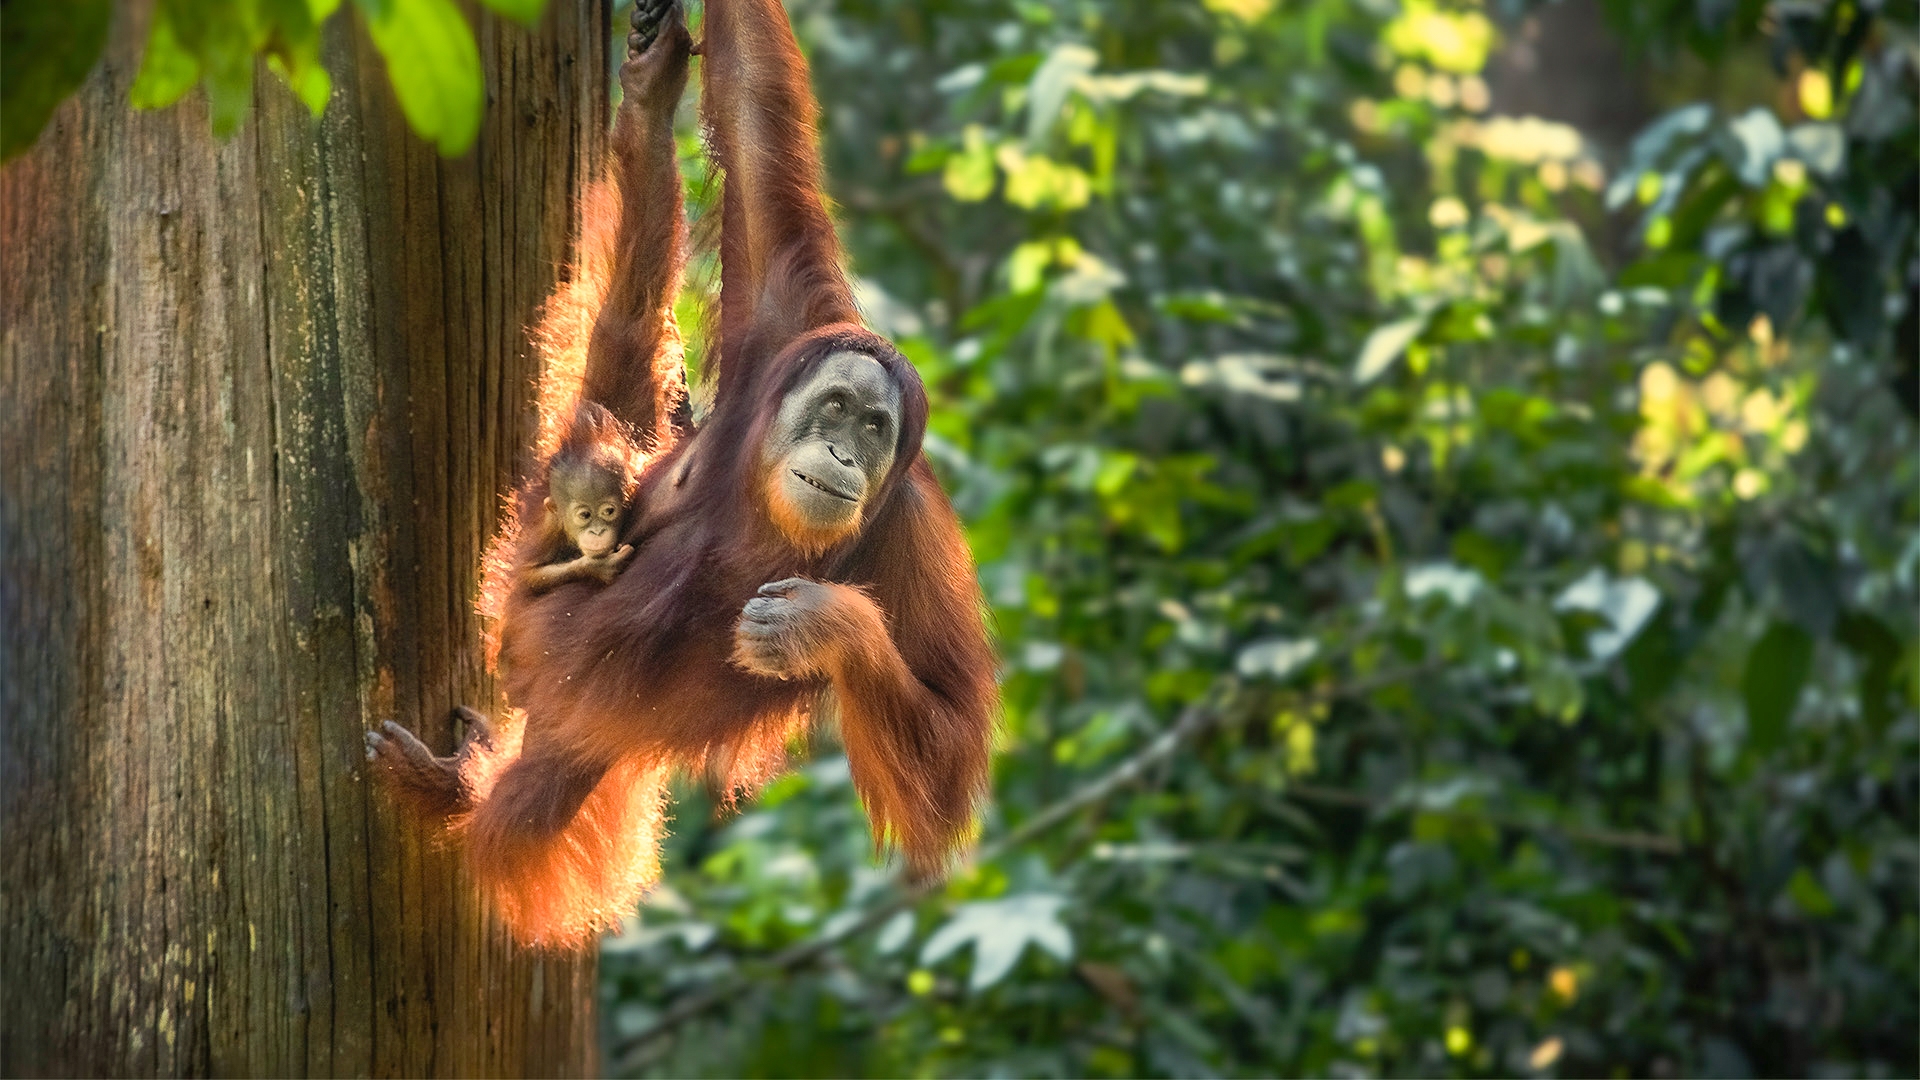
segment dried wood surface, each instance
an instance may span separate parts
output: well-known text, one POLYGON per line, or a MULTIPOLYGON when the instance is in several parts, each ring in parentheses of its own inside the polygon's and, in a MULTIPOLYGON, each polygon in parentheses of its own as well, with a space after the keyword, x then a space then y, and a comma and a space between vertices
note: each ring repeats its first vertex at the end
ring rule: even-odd
POLYGON ((575 195, 605 140, 607 5, 555 0, 539 29, 477 19, 490 102, 477 148, 450 162, 409 133, 357 15, 334 19, 326 51, 336 96, 318 122, 262 67, 255 110, 229 142, 213 140, 199 93, 163 113, 134 113, 126 105, 147 5, 126 2, 104 61, 30 152, 0 172, 0 783, 4 942, 0 942, 0 1075, 580 1075, 594 1069, 593 961, 517 950, 491 924, 449 854, 408 828, 367 780, 361 732, 394 717, 446 748, 453 704, 498 705, 481 663, 473 608, 478 562, 519 451, 531 435, 533 366, 522 331, 563 264, 575 195))

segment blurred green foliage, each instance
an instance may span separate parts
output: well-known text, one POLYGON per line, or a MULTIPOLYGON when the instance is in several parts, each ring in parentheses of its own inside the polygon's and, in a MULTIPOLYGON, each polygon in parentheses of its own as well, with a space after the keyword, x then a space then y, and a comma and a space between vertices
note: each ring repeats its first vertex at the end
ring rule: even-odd
MULTIPOLYGON (((130 102, 135 108, 156 109, 173 105, 197 86, 204 87, 213 133, 224 138, 235 130, 253 104, 255 70, 260 60, 294 92, 316 117, 324 110, 333 86, 321 56, 323 26, 341 8, 341 0, 155 0, 130 102)), ((385 63, 389 78, 410 127, 449 157, 465 153, 477 135, 485 98, 479 54, 469 23, 456 0, 352 0, 385 63)), ((0 23, 0 161, 30 149, 55 107, 80 85, 101 55, 115 5, 109 0, 10 0, 0 23)), ((531 25, 544 9, 545 0, 480 0, 484 7, 531 25)))
MULTIPOLYGON (((1912 1075, 1920 1070, 1920 726, 1920 462, 1916 458, 1916 18, 1912 0, 1596 0, 1626 59, 1609 73, 1545 71, 1553 96, 1650 100, 1631 140, 1502 107, 1500 65, 1546 7, 1411 0, 794 0, 794 21, 814 63, 831 179, 868 316, 919 364, 937 404, 928 447, 967 522, 1005 660, 1006 718, 985 840, 992 843, 1125 763, 1196 708, 1215 721, 1134 783, 798 965, 769 964, 780 949, 843 932, 895 897, 833 744, 730 817, 684 791, 665 884, 603 958, 608 1066, 660 1075, 1912 1075), (649 1040, 665 1011, 733 978, 746 988, 649 1040)), ((156 108, 204 85, 216 131, 230 131, 252 100, 257 55, 318 113, 331 90, 318 37, 339 0, 159 0, 133 99, 156 108)), ((355 0, 414 129, 450 154, 471 145, 484 93, 472 31, 453 0, 355 0)), ((0 151, 21 151, 100 53, 110 5, 19 2, 0 21, 0 151)), ((713 203, 689 103, 681 146, 697 214, 713 203)), ((680 321, 697 329, 712 253, 698 257, 680 321)), ((496 11, 531 20, 540 0, 487 0, 496 11)))
MULTIPOLYGON (((603 954, 608 1068, 660 1075, 1912 1075, 1920 1065, 1916 573, 1920 571, 1914 401, 1916 46, 1913 4, 1606 2, 1603 23, 1625 53, 1607 86, 1549 70, 1569 98, 1638 90, 1648 103, 1630 140, 1501 109, 1500 59, 1542 8, 1405 0, 795 0, 790 11, 813 64, 832 190, 870 319, 917 361, 937 402, 928 448, 966 520, 1005 661, 1005 733, 984 840, 990 843, 1125 762, 1196 705, 1220 719, 1145 778, 800 965, 769 967, 778 950, 838 932, 895 896, 830 737, 801 768, 729 817, 684 791, 662 890, 603 954), (718 984, 725 1000, 647 1040, 666 1011, 718 984)), ((683 146, 689 179, 705 181, 689 102, 683 146)), ((697 265, 683 326, 714 283, 709 255, 697 265)))

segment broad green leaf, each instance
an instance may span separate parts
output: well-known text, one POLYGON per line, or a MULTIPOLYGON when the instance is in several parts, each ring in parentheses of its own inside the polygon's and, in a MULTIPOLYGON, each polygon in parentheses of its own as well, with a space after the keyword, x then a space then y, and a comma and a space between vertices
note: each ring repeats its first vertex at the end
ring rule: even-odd
POLYGON ((255 59, 288 17, 306 22, 307 10, 301 5, 272 0, 264 5, 255 0, 162 0, 155 10, 166 13, 181 49, 198 59, 216 133, 224 136, 236 128, 251 104, 255 59))
POLYGON ((1786 734, 1789 722, 1811 669, 1814 641, 1810 635, 1792 623, 1774 621, 1747 655, 1742 687, 1748 718, 1750 744, 1763 755, 1780 748, 1786 734))
POLYGON ((298 64, 290 66, 278 56, 269 56, 268 67, 285 82, 316 117, 322 114, 331 94, 332 84, 330 76, 324 67, 316 63, 298 64))
POLYGON ((200 60, 184 49, 174 31, 172 21, 165 8, 156 8, 139 72, 130 91, 131 105, 137 109, 160 109, 175 103, 199 81, 201 70, 200 60))
POLYGON ((1009 203, 1027 210, 1047 208, 1068 211, 1085 206, 1090 199, 1092 191, 1091 178, 1082 170, 1072 165, 1058 162, 1045 155, 1028 153, 1015 143, 1004 143, 995 152, 996 160, 1006 175, 1004 194, 1009 203))
POLYGON ((1102 300, 1090 308, 1084 310, 1084 317, 1078 322, 1078 332, 1087 340, 1104 346, 1111 350, 1117 350, 1132 345, 1135 339, 1131 329, 1116 305, 1110 300, 1102 300))
POLYGON ((1535 709, 1564 723, 1571 723, 1579 718, 1586 701, 1585 689, 1574 671, 1565 662, 1555 661, 1543 665, 1529 672, 1528 683, 1535 709))
POLYGON ((1827 179, 1839 179, 1845 172, 1846 138, 1840 126, 1829 123, 1803 123, 1788 131, 1786 139, 1788 151, 1814 172, 1827 179))
POLYGON ((1042 283, 1044 272, 1054 259, 1054 245, 1046 241, 1028 241, 1017 246, 1007 259, 1008 290, 1016 295, 1036 291, 1042 283))
POLYGON ((1802 866, 1796 870, 1787 887, 1788 894, 1805 913, 1816 918, 1830 916, 1835 910, 1835 903, 1808 867, 1802 866))
POLYGON ((1073 88, 1091 100, 1102 103, 1124 101, 1146 91, 1156 91, 1172 97, 1197 97, 1207 94, 1209 84, 1206 76, 1161 70, 1148 70, 1111 75, 1085 75, 1075 81, 1073 88))
POLYGON ((376 15, 373 0, 358 0, 375 45, 385 60, 390 81, 410 126, 419 135, 434 143, 443 156, 456 156, 468 150, 476 138, 484 105, 484 88, 478 51, 470 28, 453 0, 381 0, 376 15))
POLYGON ((1862 717, 1875 735, 1883 734, 1892 715, 1893 674, 1901 655, 1900 640, 1882 621, 1871 615, 1858 611, 1847 613, 1838 623, 1836 637, 1850 651, 1854 653, 1860 666, 1859 701, 1862 717))
POLYGON ((0 162, 33 146, 55 108, 83 82, 103 49, 113 7, 110 0, 73 0, 67 3, 11 3, 0 18, 0 162))
POLYGON ((1613 579, 1596 566, 1563 591, 1554 602, 1554 609, 1564 611, 1588 611, 1602 616, 1612 625, 1588 633, 1586 640, 1588 652, 1594 660, 1604 662, 1612 659, 1634 639, 1659 606, 1660 593, 1650 582, 1636 577, 1613 579))
POLYGON ((261 10, 274 24, 266 49, 268 67, 290 87, 315 117, 321 115, 331 94, 332 84, 330 76, 320 60, 319 24, 330 12, 316 12, 312 0, 264 0, 261 10))
POLYGON ((1300 669, 1317 655, 1319 650, 1318 642, 1311 638, 1269 638, 1251 643, 1241 649, 1235 661, 1235 669, 1242 677, 1282 680, 1300 669))
POLYGON ((1289 365, 1283 358, 1249 354, 1228 354, 1208 360, 1194 360, 1183 366, 1180 373, 1181 383, 1194 387, 1206 387, 1281 403, 1298 402, 1304 393, 1301 382, 1286 375, 1299 370, 1297 365, 1289 365))
MULTIPOLYGON (((1633 141, 1630 152, 1630 162, 1636 170, 1652 169, 1659 164, 1676 141, 1706 130, 1713 117, 1712 105, 1702 102, 1697 102, 1672 110, 1644 129, 1633 141)), ((1624 181, 1629 194, 1638 180, 1635 171, 1631 169, 1622 172, 1615 182, 1616 188, 1624 181)), ((1616 209, 1625 202, 1624 197, 1616 198, 1611 187, 1608 196, 1608 207, 1616 209)))
POLYGON ((1486 582, 1477 571, 1446 562, 1435 562, 1412 567, 1406 573, 1404 587, 1408 597, 1417 601, 1431 595, 1442 595, 1454 606, 1466 606, 1478 593, 1486 582))
POLYGON ((1064 962, 1073 959, 1073 940, 1070 932, 1057 915, 1068 899, 1058 894, 1034 893, 993 901, 980 901, 962 905, 952 918, 927 940, 918 958, 921 965, 933 965, 966 945, 974 944, 974 961, 968 988, 975 992, 991 987, 1010 971, 1030 942, 1064 962))
POLYGON ((253 55, 249 52, 240 60, 223 56, 219 65, 207 64, 204 68, 204 83, 209 104, 210 124, 215 137, 225 139, 237 130, 253 103, 254 70, 253 55))
POLYGON ((1098 55, 1091 49, 1079 43, 1066 43, 1054 48, 1035 72, 1028 88, 1028 118, 1026 136, 1029 142, 1037 144, 1060 118, 1070 89, 1078 79, 1094 70, 1098 63, 1098 55))
POLYGON ((1137 455, 1121 452, 1104 455, 1094 478, 1093 487, 1098 494, 1111 497, 1120 493, 1137 469, 1139 462, 1137 455))
POLYGON ((1762 188, 1770 178, 1773 164, 1786 149, 1786 137, 1777 117, 1768 107, 1756 106, 1728 124, 1727 131, 1731 141, 1730 162, 1744 184, 1751 188, 1762 188))
POLYGON ((1355 384, 1364 385, 1371 382, 1385 372, 1391 364, 1402 356, 1408 347, 1420 334, 1428 323, 1428 316, 1422 315, 1389 323, 1372 330, 1359 355, 1352 376, 1355 384))
POLYGON ((996 180, 996 174, 993 149, 986 139, 985 130, 977 125, 970 125, 962 132, 962 147, 946 158, 942 175, 943 186, 950 196, 959 202, 980 202, 992 194, 996 180))
POLYGON ((892 917, 882 928, 877 936, 875 943, 876 951, 881 955, 889 955, 898 951, 908 943, 915 928, 915 920, 911 911, 901 911, 892 917))

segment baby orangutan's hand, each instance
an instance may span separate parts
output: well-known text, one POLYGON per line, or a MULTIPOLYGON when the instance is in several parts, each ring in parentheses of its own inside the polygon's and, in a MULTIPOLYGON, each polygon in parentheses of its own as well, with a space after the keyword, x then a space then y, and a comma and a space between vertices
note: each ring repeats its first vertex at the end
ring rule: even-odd
POLYGON ((611 552, 596 556, 583 555, 575 561, 583 573, 590 575, 604 583, 611 583, 633 554, 635 550, 631 544, 623 544, 611 552))

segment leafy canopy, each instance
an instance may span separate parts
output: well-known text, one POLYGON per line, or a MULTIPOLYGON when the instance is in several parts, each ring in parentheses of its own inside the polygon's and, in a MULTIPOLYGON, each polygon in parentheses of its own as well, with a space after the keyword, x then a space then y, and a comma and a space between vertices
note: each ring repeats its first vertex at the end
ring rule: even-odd
MULTIPOLYGON (((340 0, 156 0, 130 103, 138 109, 159 109, 174 104, 197 86, 204 87, 214 134, 224 138, 238 128, 253 100, 256 60, 260 59, 318 117, 332 94, 332 80, 321 58, 323 27, 340 9, 340 0)), ((466 152, 477 134, 485 101, 479 52, 469 24, 454 0, 353 0, 385 66, 409 127, 449 157, 466 152)), ((112 0, 21 0, 9 5, 0 35, 0 161, 31 148, 55 108, 81 84, 102 53, 113 8, 112 0)), ((546 0, 482 0, 494 12, 531 25, 541 14, 546 0)))
MULTIPOLYGON (((965 518, 1002 651, 1007 712, 983 859, 925 897, 903 892, 874 860, 842 756, 822 738, 811 765, 716 820, 686 791, 662 889, 604 957, 611 1069, 662 1075, 1911 1075, 1920 1018, 1916 579, 1920 565, 1920 462, 1914 428, 1916 90, 1913 5, 1260 0, 792 0, 821 101, 828 172, 868 317, 915 359, 937 404, 927 447, 965 518), (1567 40, 1615 49, 1610 65, 1561 64, 1567 40), (1523 45, 1546 92, 1515 107, 1523 45), (667 1013, 717 987, 710 1011, 667 1013)), ((696 213, 713 210, 689 107, 682 148, 696 213)), ((680 324, 699 327, 708 258, 697 263, 680 324)))

